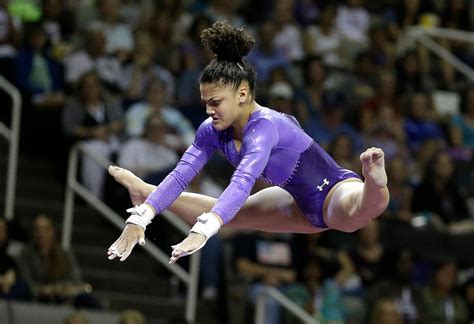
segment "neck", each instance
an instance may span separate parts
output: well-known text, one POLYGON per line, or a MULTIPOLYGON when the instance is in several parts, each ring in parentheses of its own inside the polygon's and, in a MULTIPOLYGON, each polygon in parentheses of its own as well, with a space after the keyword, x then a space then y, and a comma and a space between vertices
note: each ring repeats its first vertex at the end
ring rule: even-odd
POLYGON ((255 111, 260 109, 261 106, 254 101, 256 100, 252 100, 250 104, 244 104, 242 113, 240 117, 232 126, 234 130, 234 138, 239 140, 242 138, 243 130, 246 125, 247 124, 251 114, 255 111))

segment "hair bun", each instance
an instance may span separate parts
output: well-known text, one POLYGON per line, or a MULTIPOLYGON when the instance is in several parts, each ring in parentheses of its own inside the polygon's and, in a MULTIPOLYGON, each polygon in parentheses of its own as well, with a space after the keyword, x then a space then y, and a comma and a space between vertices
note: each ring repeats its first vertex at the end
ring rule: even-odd
POLYGON ((242 28, 237 29, 231 25, 226 21, 218 21, 210 27, 204 30, 201 35, 201 42, 203 46, 206 46, 214 52, 218 60, 237 62, 241 61, 243 57, 249 53, 255 42, 253 38, 242 28))

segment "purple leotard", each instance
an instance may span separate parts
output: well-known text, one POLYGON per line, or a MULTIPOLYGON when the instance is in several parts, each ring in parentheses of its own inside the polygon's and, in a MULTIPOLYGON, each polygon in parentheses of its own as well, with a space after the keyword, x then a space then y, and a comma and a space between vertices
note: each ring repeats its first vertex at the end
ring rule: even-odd
POLYGON ((232 127, 218 132, 212 125, 212 118, 207 119, 200 125, 193 144, 188 148, 175 168, 149 196, 146 200, 159 213, 168 207, 185 189, 207 162, 214 151, 219 148, 228 160, 236 169, 231 179, 230 183, 218 199, 211 211, 219 215, 225 224, 233 218, 246 201, 255 182, 260 177, 270 183, 281 187, 289 192, 308 220, 314 225, 320 228, 326 228, 323 218, 323 203, 328 192, 336 183, 349 178, 360 178, 357 174, 341 167, 316 143, 301 129, 297 121, 292 117, 267 108, 263 108, 252 113, 243 131, 243 139, 240 151, 236 149, 232 134, 232 127))

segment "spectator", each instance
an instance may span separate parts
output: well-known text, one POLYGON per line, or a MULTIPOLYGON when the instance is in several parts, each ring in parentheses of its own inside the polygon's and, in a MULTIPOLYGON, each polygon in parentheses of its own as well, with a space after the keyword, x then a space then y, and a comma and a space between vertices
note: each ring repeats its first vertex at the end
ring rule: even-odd
POLYGON ((404 126, 406 137, 408 147, 413 151, 418 150, 423 142, 430 139, 441 141, 443 141, 443 133, 436 121, 436 116, 433 110, 429 97, 423 93, 417 93, 410 96, 408 100, 408 111, 407 116, 404 122, 404 126))
MULTIPOLYGON (((77 92, 66 104, 63 115, 63 130, 70 144, 81 140, 87 149, 99 155, 110 159, 112 154, 118 150, 120 146, 120 134, 123 128, 122 115, 122 110, 119 104, 106 95, 99 78, 95 72, 91 71, 82 75, 77 84, 77 92)), ((84 155, 82 160, 81 171, 81 175, 84 185, 98 197, 102 197, 105 178, 105 170, 92 159, 84 155)))
POLYGON ((210 0, 208 6, 205 11, 205 14, 211 18, 212 23, 221 20, 225 20, 230 22, 233 26, 238 27, 242 27, 245 23, 243 18, 236 12, 236 3, 232 1, 228 0, 210 0))
POLYGON ((420 184, 415 189, 412 202, 412 211, 417 212, 426 213, 428 218, 432 220, 437 227, 442 230, 448 230, 454 233, 469 231, 473 231, 473 224, 468 218, 468 209, 464 198, 459 190, 459 187, 454 178, 455 168, 454 162, 448 153, 443 151, 438 151, 433 157, 428 166, 420 184))
MULTIPOLYGON (((352 170, 356 170, 360 169, 358 158, 355 153, 353 142, 352 138, 347 134, 341 133, 334 136, 328 145, 328 152, 335 160, 338 164, 344 168, 352 170)), ((358 173, 361 174, 361 172, 358 173)))
POLYGON ((75 312, 67 316, 64 320, 64 324, 90 324, 90 322, 86 315, 79 311, 77 312, 75 312))
MULTIPOLYGON (((271 233, 256 232, 249 234, 242 234, 235 237, 233 246, 235 263, 237 272, 243 277, 248 279, 251 283, 249 291, 249 301, 254 305, 260 291, 268 285, 284 291, 287 286, 295 282, 296 278, 295 266, 299 263, 299 257, 294 244, 289 238, 282 235, 271 233)), ((267 299, 265 306, 266 318, 266 323, 270 324, 274 323, 278 323, 281 318, 281 310, 279 304, 272 299, 267 299)))
POLYGON ((150 34, 146 32, 138 32, 135 37, 135 45, 133 49, 132 62, 125 66, 122 77, 122 82, 121 86, 125 95, 126 105, 129 105, 144 99, 146 86, 149 81, 154 78, 161 80, 166 86, 166 102, 171 102, 172 98, 174 98, 175 90, 175 81, 173 75, 165 68, 159 65, 154 62, 155 48, 155 44, 150 34))
POLYGON ((9 241, 7 222, 2 218, 0 218, 0 299, 15 300, 29 300, 32 298, 29 288, 25 282, 21 280, 18 271, 17 265, 14 259, 7 253, 7 249, 9 241))
POLYGON ((277 67, 283 67, 289 76, 291 73, 291 67, 290 63, 283 52, 275 47, 275 40, 277 28, 273 21, 268 20, 261 24, 258 29, 259 40, 257 44, 249 54, 246 59, 255 67, 259 82, 264 84, 269 80, 272 69, 273 70, 277 67))
POLYGON ((57 131, 60 124, 60 117, 64 102, 64 94, 63 73, 61 65, 52 58, 47 49, 47 40, 45 31, 42 24, 38 23, 31 23, 27 28, 25 37, 26 43, 18 53, 16 57, 15 67, 16 85, 22 93, 24 102, 22 130, 24 134, 24 142, 27 147, 28 152, 34 157, 49 156, 58 156, 58 150, 50 147, 57 147, 51 143, 58 144, 59 133, 57 131))
POLYGON ((422 307, 424 316, 424 320, 428 323, 438 324, 445 323, 467 323, 469 314, 465 302, 460 295, 456 292, 457 284, 457 266, 455 262, 449 261, 444 261, 435 263, 431 283, 431 285, 424 290, 423 294, 422 307))
POLYGON ((146 324, 146 319, 144 315, 139 311, 134 309, 129 309, 120 313, 120 315, 119 324, 146 324))
POLYGON ((106 37, 104 31, 100 25, 91 24, 85 32, 84 43, 85 48, 83 48, 65 58, 65 78, 71 88, 73 88, 78 80, 85 73, 94 69, 108 90, 115 92, 119 91, 119 86, 122 75, 122 68, 120 62, 113 56, 107 55, 105 51, 106 41, 106 37))
POLYGON ((370 18, 368 11, 363 6, 364 0, 346 0, 345 3, 338 8, 336 19, 336 24, 341 33, 345 43, 344 48, 350 58, 368 46, 368 37, 367 33, 369 28, 370 18))
POLYGON ((25 279, 29 284, 33 291, 34 296, 40 301, 61 303, 70 302, 77 307, 101 308, 99 302, 89 293, 91 289, 90 285, 85 284, 82 282, 79 269, 71 252, 64 251, 59 244, 56 237, 56 229, 53 221, 48 215, 40 214, 34 219, 33 226, 33 239, 31 244, 24 249, 19 259, 19 268, 25 279))
POLYGON ((303 77, 304 83, 298 90, 296 95, 297 103, 298 119, 302 124, 306 123, 308 119, 313 118, 318 119, 320 116, 323 102, 322 101, 324 92, 327 91, 327 69, 320 56, 308 56, 303 65, 303 77))
POLYGON ((362 147, 362 139, 354 128, 344 120, 345 115, 344 108, 344 100, 343 95, 334 91, 324 93, 323 102, 323 106, 320 119, 311 119, 302 125, 304 130, 322 146, 327 147, 333 138, 338 135, 343 133, 348 135, 352 138, 355 150, 359 151, 362 147))
POLYGON ((405 160, 401 156, 397 156, 388 161, 387 166, 387 174, 390 179, 388 186, 390 194, 391 195, 389 204, 385 213, 390 218, 399 220, 406 223, 410 222, 412 215, 411 209, 413 193, 413 189, 411 183, 409 169, 405 160))
POLYGON ((268 105, 273 109, 283 113, 291 115, 295 115, 295 112, 293 111, 294 103, 293 105, 294 99, 294 92, 292 86, 286 82, 275 82, 270 86, 269 91, 269 98, 268 105))
POLYGON ((361 279, 364 287, 369 287, 378 280, 381 272, 383 259, 385 251, 380 241, 380 226, 378 220, 372 220, 366 227, 358 231, 357 244, 349 253, 357 273, 361 279))
POLYGON ((171 132, 168 132, 166 141, 167 145, 180 152, 189 146, 193 141, 195 133, 192 125, 180 111, 173 107, 167 104, 166 95, 166 86, 164 82, 155 78, 151 78, 148 82, 145 89, 146 96, 145 101, 138 102, 130 107, 127 112, 125 118, 126 123, 125 127, 128 136, 135 137, 143 135, 146 120, 150 115, 157 114, 162 118, 166 126, 170 128, 171 132))
POLYGON ((280 0, 282 1, 275 2, 272 14, 277 30, 274 40, 275 47, 283 52, 288 60, 292 62, 297 62, 302 60, 304 56, 303 42, 300 28, 294 22, 294 11, 293 9, 294 5, 292 0, 280 0))
POLYGON ((121 2, 120 0, 102 0, 97 3, 100 13, 101 18, 98 22, 103 26, 106 37, 106 52, 109 54, 115 55, 120 62, 123 63, 129 59, 134 43, 131 26, 120 22, 121 2))
POLYGON ((151 183, 159 183, 175 166, 179 159, 177 153, 173 150, 167 147, 165 136, 167 131, 167 126, 158 114, 152 114, 147 120, 143 137, 137 138, 133 138, 125 142, 120 149, 118 156, 117 162, 120 166, 128 169, 140 177, 151 183))
POLYGON ((403 323, 410 324, 419 323, 423 321, 421 310, 422 294, 421 289, 414 284, 413 281, 415 266, 415 259, 412 251, 407 249, 403 249, 396 251, 391 251, 386 254, 385 267, 383 274, 383 278, 374 284, 370 289, 368 293, 368 309, 375 309, 378 300, 389 299, 393 300, 396 309, 403 319, 403 323))
POLYGON ((341 48, 342 44, 342 36, 335 26, 337 9, 333 4, 326 4, 321 9, 319 20, 319 24, 313 24, 307 27, 305 41, 306 49, 306 53, 310 55, 318 55, 322 57, 324 64, 333 67, 342 67, 347 64, 341 56, 342 52, 341 48))
POLYGON ((382 299, 377 302, 372 310, 371 318, 370 320, 370 324, 403 324, 404 322, 393 300, 386 298, 388 299, 382 299))

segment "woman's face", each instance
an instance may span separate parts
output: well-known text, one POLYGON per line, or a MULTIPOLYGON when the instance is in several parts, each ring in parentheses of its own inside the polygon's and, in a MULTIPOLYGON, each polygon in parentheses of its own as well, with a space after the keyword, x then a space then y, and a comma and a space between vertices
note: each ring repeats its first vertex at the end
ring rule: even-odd
POLYGON ((213 119, 212 124, 215 129, 219 131, 223 130, 231 126, 235 123, 239 121, 242 112, 242 108, 240 105, 241 95, 241 91, 237 91, 231 86, 225 86, 208 83, 200 84, 201 99, 206 106, 206 113, 213 119))
POLYGON ((99 79, 94 75, 91 74, 87 76, 86 75, 82 82, 82 89, 81 93, 84 101, 88 102, 100 99, 101 95, 101 85, 99 79))
POLYGON ((33 229, 33 238, 35 243, 40 247, 49 246, 53 243, 55 239, 55 235, 54 226, 49 218, 40 215, 35 219, 33 229))
POLYGON ((454 167, 452 159, 447 153, 441 153, 437 158, 436 156, 436 161, 434 167, 434 176, 439 179, 450 179, 454 171, 454 167))

